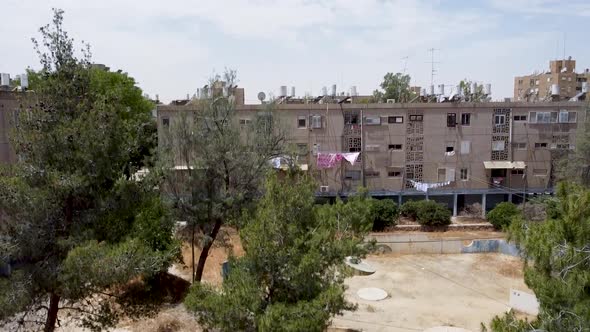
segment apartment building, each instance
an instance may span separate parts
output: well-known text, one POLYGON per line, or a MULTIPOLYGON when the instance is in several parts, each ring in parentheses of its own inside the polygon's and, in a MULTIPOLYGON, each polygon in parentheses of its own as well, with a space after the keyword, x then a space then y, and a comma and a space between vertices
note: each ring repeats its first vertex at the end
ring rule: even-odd
MULTIPOLYGON (((536 103, 468 103, 464 102, 389 104, 319 103, 285 103, 276 105, 274 114, 288 134, 290 144, 298 154, 297 161, 303 170, 310 172, 318 181, 318 195, 327 197, 344 196, 354 192, 361 186, 367 187, 373 196, 390 197, 402 203, 410 199, 429 198, 448 205, 455 215, 468 205, 479 202, 487 211, 501 201, 521 202, 525 195, 553 192, 553 160, 558 155, 575 148, 577 126, 585 119, 585 103, 568 101, 536 103), (359 153, 358 158, 351 163, 345 158, 354 153, 359 153), (325 164, 326 158, 336 158, 325 164)), ((197 106, 190 103, 184 106, 158 105, 159 138, 164 136, 174 118, 183 112, 198 112, 197 106)), ((238 125, 248 125, 264 107, 260 105, 236 105, 238 125)))
POLYGON ((549 71, 540 73, 535 73, 530 75, 515 77, 514 82, 514 101, 548 101, 553 100, 584 99, 586 93, 588 93, 590 77, 590 70, 586 69, 582 72, 576 73, 576 61, 570 57, 567 59, 550 61, 549 66, 549 71))

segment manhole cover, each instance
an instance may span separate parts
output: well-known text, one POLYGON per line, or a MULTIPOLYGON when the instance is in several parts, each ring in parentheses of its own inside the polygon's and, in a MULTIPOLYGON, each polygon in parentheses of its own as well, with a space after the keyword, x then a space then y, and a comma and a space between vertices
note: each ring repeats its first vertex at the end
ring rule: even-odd
POLYGON ((387 292, 382 289, 378 288, 362 288, 357 291, 357 294, 361 299, 371 301, 379 301, 384 299, 388 296, 387 292))

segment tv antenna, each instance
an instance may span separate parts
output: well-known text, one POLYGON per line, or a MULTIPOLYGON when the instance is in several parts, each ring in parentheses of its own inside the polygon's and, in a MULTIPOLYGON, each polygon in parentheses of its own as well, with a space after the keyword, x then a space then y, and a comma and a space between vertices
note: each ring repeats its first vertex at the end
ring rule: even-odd
POLYGON ((257 96, 261 103, 263 103, 266 97, 266 94, 263 92, 259 92, 257 96))
POLYGON ((405 57, 400 58, 403 60, 404 60, 403 72, 404 76, 406 74, 407 66, 407 62, 409 58, 409 56, 405 56, 405 57))
POLYGON ((431 61, 429 62, 431 65, 431 85, 434 85, 434 76, 435 76, 437 71, 435 68, 435 64, 439 63, 441 62, 435 62, 434 59, 434 55, 435 51, 437 51, 440 49, 431 48, 427 51, 431 53, 431 61))

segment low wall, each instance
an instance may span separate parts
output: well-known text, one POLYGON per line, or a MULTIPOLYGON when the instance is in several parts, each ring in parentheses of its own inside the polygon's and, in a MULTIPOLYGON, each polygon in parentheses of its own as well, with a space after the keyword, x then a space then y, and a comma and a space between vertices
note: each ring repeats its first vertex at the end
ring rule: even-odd
POLYGON ((488 253, 495 252, 518 257, 520 254, 519 248, 514 245, 501 238, 480 239, 452 238, 438 238, 425 234, 374 234, 367 237, 367 241, 375 240, 380 251, 389 253, 406 254, 449 254, 472 253, 488 253))

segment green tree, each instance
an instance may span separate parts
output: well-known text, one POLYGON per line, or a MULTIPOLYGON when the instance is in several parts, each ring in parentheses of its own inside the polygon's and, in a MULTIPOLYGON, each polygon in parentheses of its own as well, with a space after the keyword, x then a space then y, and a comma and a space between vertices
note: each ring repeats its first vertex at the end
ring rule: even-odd
POLYGON ((463 79, 465 80, 460 81, 459 87, 461 90, 465 99, 465 100, 473 102, 480 102, 485 101, 487 97, 484 93, 483 85, 477 85, 475 91, 472 91, 472 85, 473 81, 467 79, 463 79))
POLYGON ((517 216, 521 214, 517 206, 510 202, 502 202, 497 205, 486 215, 486 219, 497 229, 505 229, 510 226, 512 219, 517 216))
POLYGON ((558 188, 561 212, 558 219, 550 218, 543 222, 529 222, 517 217, 510 226, 510 237, 519 244, 525 256, 525 281, 528 287, 532 289, 540 303, 540 312, 536 321, 531 324, 516 323, 513 317, 506 316, 494 320, 494 331, 531 331, 531 326, 543 331, 590 331, 590 191, 576 184, 561 183, 558 188), (507 326, 522 326, 517 329, 508 329, 507 326))
POLYGON ((558 180, 565 180, 578 183, 590 188, 590 102, 590 98, 586 98, 588 99, 583 117, 584 121, 579 121, 583 118, 581 113, 578 117, 578 129, 576 133, 575 150, 561 151, 556 150, 554 153, 559 155, 555 162, 556 170, 556 176, 558 180))
POLYGON ((35 92, 23 99, 12 141, 19 160, 14 167, 0 174, 0 207, 7 215, 0 234, 0 261, 10 264, 12 271, 0 283, 0 319, 5 320, 19 312, 27 313, 45 308, 46 314, 43 331, 54 331, 60 309, 75 312, 84 326, 97 330, 114 325, 119 315, 110 299, 96 302, 95 295, 115 290, 131 280, 139 278, 147 279, 166 269, 178 253, 171 237, 172 221, 154 188, 157 182, 147 178, 140 182, 134 180, 128 175, 134 173, 134 151, 137 147, 137 125, 146 119, 141 109, 130 109, 129 103, 123 100, 119 88, 101 88, 94 86, 88 45, 82 50, 83 58, 76 57, 73 41, 63 29, 63 10, 54 10, 53 24, 41 28, 42 42, 33 41, 43 68, 34 75, 35 92))
POLYGON ((346 203, 339 201, 332 205, 315 205, 314 193, 316 185, 306 177, 292 175, 281 180, 272 175, 267 182, 265 194, 252 218, 240 232, 245 252, 244 256, 230 260, 230 272, 220 291, 205 284, 194 284, 185 301, 187 308, 195 313, 200 323, 207 328, 214 328, 221 331, 324 331, 328 325, 331 317, 345 310, 351 310, 355 307, 345 301, 343 280, 346 275, 343 263, 346 256, 361 256, 365 254, 364 235, 371 229, 370 210, 366 194, 349 199, 346 203))
POLYGON ((411 79, 409 75, 405 75, 400 73, 392 74, 394 73, 387 73, 384 77, 383 81, 380 85, 382 91, 376 89, 373 93, 373 97, 376 102, 383 102, 389 99, 394 99, 398 102, 409 102, 416 95, 410 89, 410 83, 411 79))
POLYGON ((397 205, 393 200, 389 199, 372 199, 371 202, 371 217, 373 224, 372 231, 382 231, 390 226, 395 226, 397 222, 399 215, 399 209, 397 205))
POLYGON ((200 281, 209 252, 223 225, 236 219, 245 207, 259 196, 266 172, 270 169, 270 160, 283 154, 285 147, 285 136, 273 114, 272 104, 266 110, 250 113, 251 122, 247 124, 240 123, 233 99, 220 88, 213 88, 224 84, 230 87, 235 85, 236 75, 235 71, 227 71, 223 78, 219 76, 213 78, 209 84, 211 88, 210 98, 203 99, 196 105, 197 111, 189 113, 184 112, 174 119, 161 138, 162 169, 166 175, 165 187, 173 201, 179 218, 186 221, 190 229, 190 239, 193 255, 195 243, 200 243, 201 251, 196 266, 194 256, 192 257, 193 273, 193 281, 200 281))

